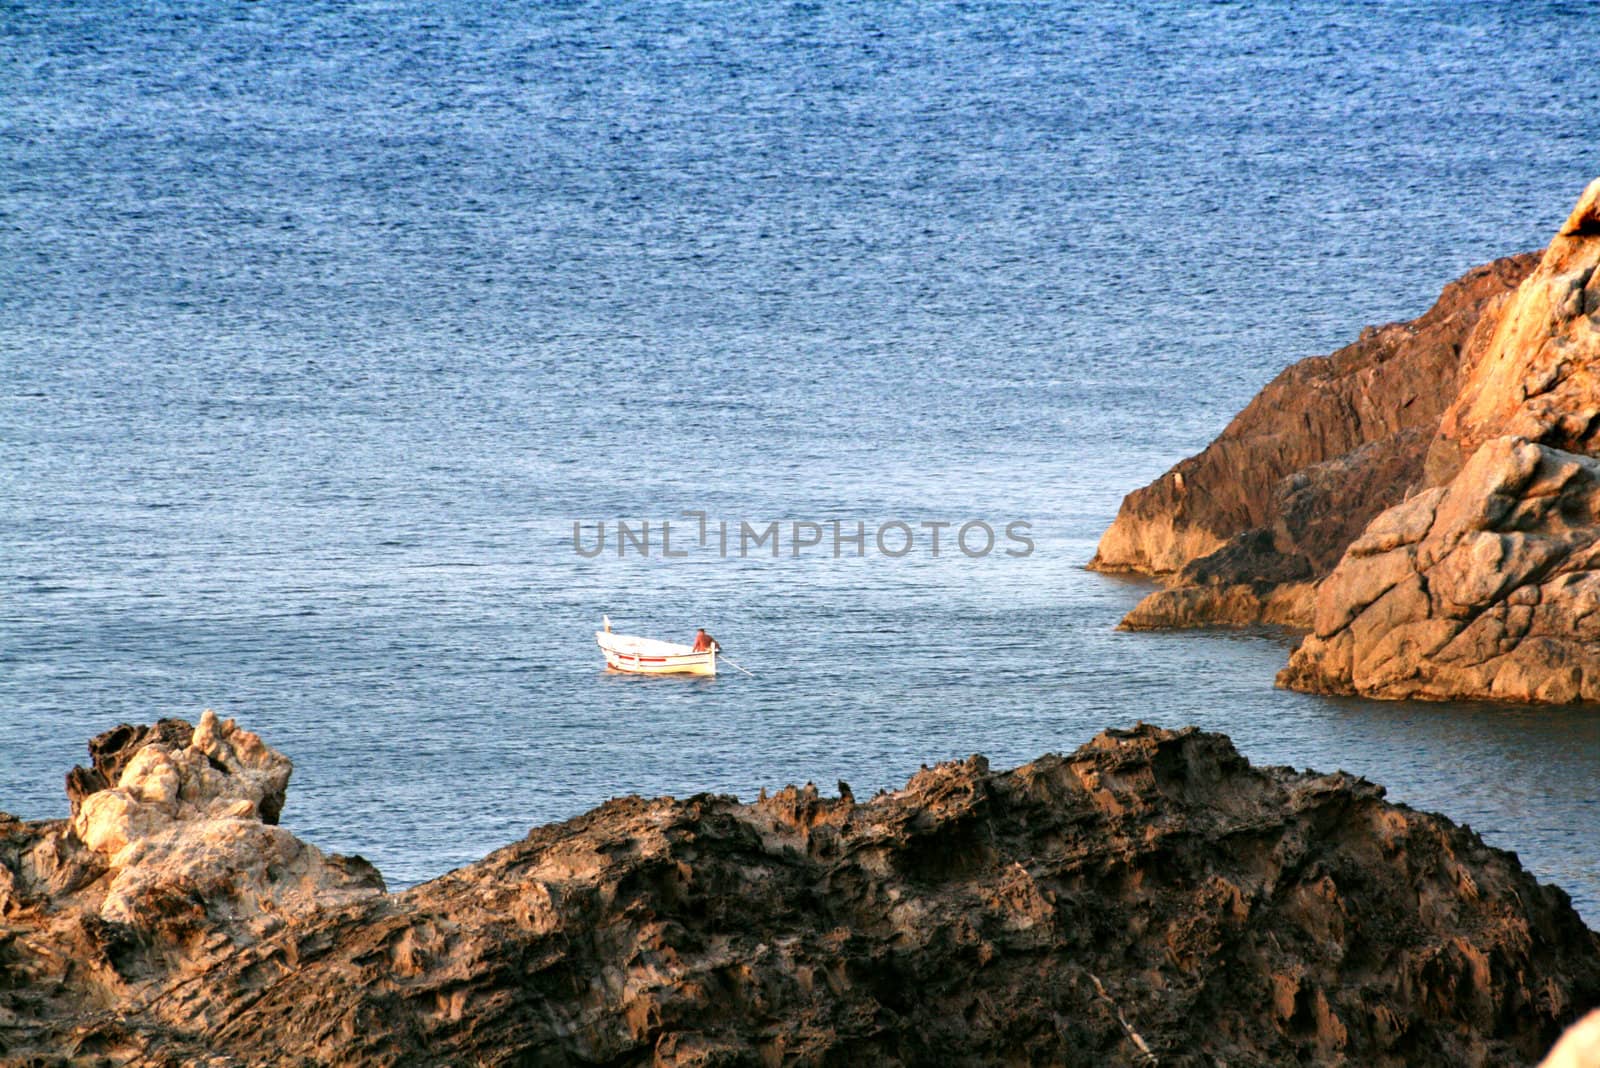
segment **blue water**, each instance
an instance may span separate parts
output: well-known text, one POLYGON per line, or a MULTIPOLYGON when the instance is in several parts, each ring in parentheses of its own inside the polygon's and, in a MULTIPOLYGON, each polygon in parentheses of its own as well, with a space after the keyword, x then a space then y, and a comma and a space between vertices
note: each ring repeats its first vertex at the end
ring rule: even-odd
POLYGON ((1139 720, 1225 730, 1253 761, 1355 771, 1390 787, 1391 796, 1469 822, 1600 917, 1600 716, 1588 711, 1334 702, 1273 690, 1285 640, 1261 634, 1127 635, 1111 629, 1145 587, 1081 571, 1123 494, 1201 446, 1286 362, 1348 343, 1364 324, 1411 317, 1468 266, 1545 243, 1599 164, 1600 22, 1589 3, 1248 5, 551 4, 546 6, 11 3, 0 12, 0 808, 33 818, 65 813, 62 776, 101 729, 212 708, 239 718, 297 761, 285 822, 322 847, 370 857, 396 886, 430 877, 607 797, 850 782, 858 795, 901 783, 919 764, 982 752, 1006 766, 1139 720), (682 518, 687 509, 734 521, 1031 522, 1032 555, 851 555, 579 557, 571 524, 682 518), (682 639, 704 624, 754 676, 649 680, 604 675, 591 636, 603 611, 623 630, 682 639))

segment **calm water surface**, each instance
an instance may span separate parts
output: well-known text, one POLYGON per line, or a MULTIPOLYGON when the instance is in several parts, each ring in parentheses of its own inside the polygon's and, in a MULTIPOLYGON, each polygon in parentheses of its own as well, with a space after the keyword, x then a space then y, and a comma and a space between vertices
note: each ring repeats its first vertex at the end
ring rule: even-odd
POLYGON ((31 818, 64 814, 62 776, 101 729, 211 707, 239 718, 297 761, 285 823, 323 847, 371 857, 397 886, 430 877, 609 797, 849 781, 858 793, 901 783, 919 764, 984 752, 1003 767, 1140 720, 1227 731, 1251 760, 1365 774, 1402 800, 1470 823, 1600 917, 1600 717, 1589 711, 1333 702, 1273 690, 1285 642, 1257 634, 1123 635, 1111 628, 1144 587, 1080 570, 1123 494, 1203 445, 1281 365, 1349 342, 1364 324, 1413 316, 1466 267, 1545 242, 1600 163, 1594 140, 1600 24, 1590 4, 1202 5, 554 4, 536 10, 370 2, 338 5, 6 3, 0 19, 0 807, 31 818), (579 558, 571 522, 675 517, 686 509, 744 521, 1030 520, 1038 551, 1024 559, 964 556, 579 558), (605 610, 626 630, 684 638, 704 624, 755 677, 644 680, 604 675, 590 634, 605 610))

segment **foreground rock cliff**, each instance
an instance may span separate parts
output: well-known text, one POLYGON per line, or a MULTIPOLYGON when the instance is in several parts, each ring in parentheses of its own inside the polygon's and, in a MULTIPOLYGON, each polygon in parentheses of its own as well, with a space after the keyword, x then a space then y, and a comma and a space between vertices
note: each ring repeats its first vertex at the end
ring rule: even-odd
POLYGON ((1593 182, 1543 254, 1502 260, 1452 283, 1432 310, 1413 323, 1386 327, 1330 358, 1300 362, 1265 389, 1209 448, 1127 499, 1090 566, 1168 576, 1169 585, 1144 600, 1123 622, 1130 628, 1269 622, 1313 630, 1279 681, 1300 689, 1393 698, 1448 697, 1551 701, 1600 700, 1600 646, 1590 632, 1587 574, 1600 523, 1582 462, 1600 449, 1600 187, 1593 182), (1464 503, 1435 524, 1431 508, 1441 500, 1485 499, 1479 515, 1468 515, 1464 503))
POLYGON ((1557 888, 1538 885, 1513 858, 1446 820, 1384 802, 1381 788, 1351 777, 1251 768, 1222 736, 1149 727, 1103 734, 1076 752, 993 773, 981 757, 919 771, 902 790, 861 803, 791 788, 748 805, 728 797, 614 801, 427 884, 390 896, 363 862, 325 856, 264 821, 282 803, 288 763, 249 734, 207 715, 193 732, 174 720, 97 739, 96 768, 72 776, 77 812, 70 822, 0 822, 0 1061, 33 1064, 539 1064, 674 1065, 973 1064, 1532 1064, 1568 1022, 1600 1001, 1600 945, 1557 888))

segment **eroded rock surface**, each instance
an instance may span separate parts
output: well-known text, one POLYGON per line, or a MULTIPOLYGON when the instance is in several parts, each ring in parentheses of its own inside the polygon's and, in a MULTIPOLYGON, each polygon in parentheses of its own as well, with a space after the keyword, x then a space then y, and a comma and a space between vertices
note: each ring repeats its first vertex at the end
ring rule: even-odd
POLYGON ((1487 333, 1488 343, 1472 348, 1460 394, 1445 414, 1430 452, 1423 492, 1376 518, 1317 591, 1313 633, 1293 655, 1279 682, 1300 689, 1395 698, 1480 698, 1545 702, 1600 701, 1600 581, 1593 575, 1600 531, 1600 467, 1592 457, 1600 437, 1600 186, 1591 184, 1531 275, 1523 282, 1487 333))
MULTIPOLYGON (((218 961, 280 929, 305 912, 378 895, 385 889, 378 871, 361 859, 328 855, 263 819, 280 813, 293 764, 250 732, 206 710, 196 725, 166 719, 152 727, 120 726, 89 743, 93 767, 74 769, 67 781, 74 812, 69 820, 25 824, 0 814, 0 1063, 18 1063, 22 1052, 36 1052, 45 1064, 76 1063, 65 1054, 107 1056, 112 1064, 139 1058, 121 1038, 100 1039, 102 1022, 128 1012, 145 1013, 151 1027, 163 1028, 172 991, 205 984, 218 961)), ((178 1011, 179 1025, 192 1022, 178 1011)))
POLYGON ((1120 622, 1120 629, 1145 630, 1262 623, 1293 627, 1310 618, 1313 589, 1313 567, 1304 555, 1285 555, 1277 550, 1270 531, 1258 528, 1236 535, 1221 548, 1184 566, 1170 587, 1149 594, 1120 622))
POLYGON ((354 893, 334 882, 314 904, 246 933, 197 893, 189 927, 147 922, 138 935, 95 914, 100 889, 51 890, 32 856, 74 840, 67 825, 0 822, 0 1058, 112 1064, 993 1065, 1533 1064, 1567 1024, 1600 1000, 1600 947, 1559 890, 1541 885, 1466 828, 1383 801, 1381 788, 1351 777, 1251 768, 1221 735, 1143 727, 1103 734, 1076 752, 993 773, 981 757, 922 770, 901 790, 861 803, 792 787, 749 804, 718 796, 616 800, 404 894, 354 893))
POLYGON ((1425 490, 1376 518, 1317 592, 1313 633, 1297 648, 1279 681, 1296 689, 1397 698, 1487 697, 1519 701, 1560 702, 1600 699, 1600 510, 1600 461, 1510 437, 1483 443, 1448 486, 1425 490))

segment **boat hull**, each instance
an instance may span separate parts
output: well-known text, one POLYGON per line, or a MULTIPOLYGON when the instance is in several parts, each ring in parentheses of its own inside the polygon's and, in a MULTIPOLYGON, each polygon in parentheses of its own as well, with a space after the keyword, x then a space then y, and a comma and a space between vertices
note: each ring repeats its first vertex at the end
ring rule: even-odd
POLYGON ((715 650, 693 651, 689 647, 597 631, 596 637, 608 669, 624 673, 654 675, 677 674, 712 676, 717 674, 715 650))

